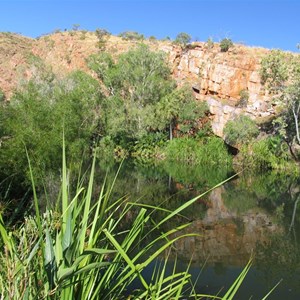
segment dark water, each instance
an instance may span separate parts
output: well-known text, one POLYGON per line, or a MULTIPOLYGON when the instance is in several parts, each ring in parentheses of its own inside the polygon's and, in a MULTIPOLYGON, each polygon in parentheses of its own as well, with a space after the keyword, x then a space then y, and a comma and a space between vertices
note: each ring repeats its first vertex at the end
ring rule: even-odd
MULTIPOLYGON (((179 270, 185 270, 191 261, 190 271, 195 280, 201 271, 196 288, 199 293, 222 295, 234 281, 247 263, 252 254, 254 258, 254 263, 238 293, 236 299, 262 299, 272 288, 277 282, 282 281, 268 299, 300 299, 300 183, 287 174, 280 176, 274 173, 268 173, 256 175, 244 173, 214 190, 209 194, 198 200, 184 212, 192 224, 183 232, 188 233, 196 233, 200 235, 180 240, 175 244, 177 251, 171 254, 170 270, 173 266, 172 261, 176 256, 179 261, 178 266, 179 270)), ((151 165, 147 166, 132 162, 124 162, 114 188, 116 196, 127 194, 134 200, 149 204, 160 205, 169 209, 175 209, 188 200, 212 187, 232 174, 226 170, 215 168, 196 167, 175 164, 151 165)), ((103 170, 108 170, 108 177, 111 181, 116 172, 117 166, 98 165, 98 179, 104 176, 103 170)), ((170 223, 170 227, 177 225, 170 223)))

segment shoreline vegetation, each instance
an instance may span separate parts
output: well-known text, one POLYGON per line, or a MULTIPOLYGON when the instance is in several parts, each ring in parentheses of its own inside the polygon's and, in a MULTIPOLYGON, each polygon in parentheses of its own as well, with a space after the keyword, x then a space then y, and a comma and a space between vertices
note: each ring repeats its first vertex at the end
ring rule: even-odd
MULTIPOLYGON (((180 231, 189 226, 184 217, 184 210, 213 189, 227 182, 229 178, 202 194, 188 201, 171 212, 160 206, 146 205, 138 201, 132 202, 126 197, 112 199, 113 185, 108 187, 104 181, 98 194, 94 194, 95 156, 93 161, 86 186, 82 183, 86 181, 80 178, 74 192, 70 186, 65 154, 65 146, 63 145, 62 183, 55 208, 49 206, 43 214, 39 208, 39 199, 35 189, 34 173, 28 156, 29 168, 33 191, 35 215, 26 217, 23 224, 12 231, 6 228, 0 213, 0 225, 1 243, 5 250, 0 253, 0 262, 3 267, 0 272, 1 298, 14 299, 128 299, 128 295, 135 299, 179 299, 183 297, 191 299, 233 299, 251 266, 252 258, 233 284, 223 296, 208 295, 200 294, 195 291, 189 270, 178 272, 175 265, 170 275, 167 271, 168 254, 174 243, 178 240, 195 234, 181 234, 180 231), (182 219, 177 227, 165 232, 160 229, 174 217, 182 219), (143 277, 143 270, 156 260, 156 266, 153 271, 150 282, 143 277), (130 286, 134 281, 139 283, 141 288, 131 291, 130 286), (148 240, 149 233, 156 233, 156 238, 148 240), (154 217, 156 212, 161 212, 161 218, 154 217), (163 256, 164 260, 159 263, 157 259, 163 256), (130 216, 132 220, 128 223, 130 216)), ((280 282, 274 287, 263 299, 267 298, 280 282)))

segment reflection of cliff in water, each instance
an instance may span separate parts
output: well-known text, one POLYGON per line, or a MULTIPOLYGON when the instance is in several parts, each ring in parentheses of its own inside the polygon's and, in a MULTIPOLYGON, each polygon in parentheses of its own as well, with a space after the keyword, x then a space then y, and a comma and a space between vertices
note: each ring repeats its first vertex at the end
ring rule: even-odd
POLYGON ((224 187, 219 187, 212 191, 209 197, 209 205, 206 213, 203 219, 196 220, 186 229, 185 233, 196 233, 200 235, 178 240, 175 245, 177 249, 177 255, 184 261, 189 261, 192 256, 194 262, 202 262, 207 259, 208 263, 214 263, 221 262, 225 264, 236 265, 244 264, 248 261, 250 256, 257 244, 263 244, 267 242, 271 232, 281 231, 278 225, 273 224, 267 213, 263 210, 256 207, 242 213, 238 213, 232 209, 229 209, 225 204, 221 194, 224 192, 224 187))

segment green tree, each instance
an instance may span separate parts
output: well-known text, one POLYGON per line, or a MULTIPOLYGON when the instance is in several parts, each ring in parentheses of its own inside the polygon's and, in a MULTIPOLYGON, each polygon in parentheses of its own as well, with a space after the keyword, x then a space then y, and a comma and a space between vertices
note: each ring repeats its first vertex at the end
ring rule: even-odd
POLYGON ((139 33, 135 31, 125 31, 127 32, 123 32, 118 35, 123 38, 125 40, 132 40, 130 41, 138 40, 136 41, 144 40, 144 35, 139 33))
POLYGON ((225 38, 221 40, 220 44, 221 52, 227 52, 229 49, 230 48, 234 45, 233 44, 232 40, 228 38, 225 38))
POLYGON ((36 81, 34 78, 15 93, 8 104, 1 107, 1 135, 2 143, 0 149, 0 177, 5 177, 14 175, 19 184, 28 181, 28 164, 25 151, 25 146, 32 161, 33 167, 38 180, 52 172, 56 172, 60 169, 61 159, 62 133, 64 132, 68 156, 74 164, 80 163, 83 152, 89 151, 93 141, 97 136, 100 125, 99 115, 101 115, 100 106, 102 98, 99 83, 94 78, 81 71, 77 71, 60 80, 56 78, 53 82, 36 81))
POLYGON ((243 115, 240 115, 235 119, 227 122, 224 129, 225 140, 227 143, 232 145, 242 143, 248 143, 254 138, 258 136, 259 132, 259 130, 257 126, 254 121, 247 116, 243 115))
POLYGON ((300 145, 299 121, 300 115, 300 60, 299 56, 278 50, 273 50, 262 59, 260 73, 262 82, 270 92, 273 98, 274 103, 278 106, 280 113, 274 121, 273 123, 276 124, 276 130, 285 140, 289 144, 291 149, 292 145, 296 143, 300 145))
POLYGON ((100 50, 105 50, 107 38, 110 36, 110 31, 109 33, 106 29, 102 29, 98 28, 95 31, 95 33, 98 39, 97 45, 100 50))
POLYGON ((157 124, 158 128, 162 130, 167 124, 169 128, 169 139, 172 140, 173 136, 173 130, 175 126, 179 132, 183 133, 187 133, 191 130, 197 131, 199 125, 198 120, 204 117, 208 110, 206 102, 197 102, 194 97, 190 88, 186 86, 175 90, 171 93, 165 96, 159 104, 158 104, 156 112, 156 120, 160 120, 157 124))
POLYGON ((288 112, 289 112, 292 117, 293 118, 289 118, 289 115, 286 116, 286 119, 293 119, 287 123, 292 124, 293 124, 293 128, 295 129, 294 140, 295 138, 297 142, 300 146, 300 135, 299 126, 300 106, 300 81, 297 81, 286 88, 283 96, 284 100, 284 101, 287 105, 288 112))
POLYGON ((181 44, 181 45, 185 46, 190 43, 191 39, 191 36, 188 34, 184 32, 182 32, 178 34, 175 39, 175 43, 181 44))
POLYGON ((106 102, 106 109, 109 114, 114 111, 116 107, 116 102, 120 105, 117 111, 116 117, 112 120, 107 120, 111 125, 107 127, 107 134, 116 134, 116 132, 111 132, 111 127, 127 133, 131 138, 137 138, 142 136, 156 127, 155 112, 155 108, 158 103, 175 88, 175 84, 170 75, 170 70, 166 62, 165 55, 163 52, 153 52, 145 45, 141 44, 138 47, 120 55, 116 64, 108 53, 91 56, 88 60, 88 65, 95 71, 106 87, 109 96, 106 102), (114 126, 111 122, 115 122, 119 126, 114 126))
POLYGON ((212 49, 214 47, 214 43, 212 38, 210 36, 207 40, 205 45, 207 49, 212 49))
POLYGON ((261 62, 260 74, 262 83, 266 86, 268 90, 274 93, 282 91, 288 78, 288 60, 287 56, 283 51, 279 50, 272 50, 268 55, 264 56, 261 62))

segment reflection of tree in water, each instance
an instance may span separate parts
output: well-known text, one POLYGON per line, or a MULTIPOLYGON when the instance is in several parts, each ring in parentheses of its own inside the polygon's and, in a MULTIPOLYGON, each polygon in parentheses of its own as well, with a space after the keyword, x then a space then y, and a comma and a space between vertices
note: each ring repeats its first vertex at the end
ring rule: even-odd
POLYGON ((221 168, 218 166, 210 166, 210 167, 203 165, 191 166, 187 164, 181 164, 172 162, 164 161, 161 165, 168 174, 177 182, 188 188, 196 189, 199 193, 203 192, 216 185, 223 181, 229 177, 231 171, 226 168, 221 168))
POLYGON ((224 200, 227 207, 239 213, 242 213, 254 208, 258 207, 266 209, 270 213, 276 213, 276 209, 279 210, 282 206, 284 209, 284 213, 288 219, 290 218, 296 197, 297 191, 299 191, 299 183, 297 179, 286 174, 280 174, 273 172, 258 174, 250 174, 244 173, 240 177, 225 184, 226 193, 224 193, 224 200))
MULTIPOLYGON (((122 196, 128 194, 130 201, 138 201, 142 203, 158 206, 171 210, 174 210, 184 203, 210 188, 220 180, 226 179, 227 175, 227 171, 217 169, 209 171, 207 169, 204 174, 203 168, 197 167, 192 167, 185 164, 179 164, 173 163, 168 166, 164 164, 154 165, 142 165, 129 160, 124 162, 114 186, 113 191, 113 198, 117 199, 122 196)), ((200 218, 204 216, 206 208, 206 202, 204 197, 188 208, 183 212, 191 219, 200 218)), ((112 182, 119 166, 111 164, 107 176, 107 182, 112 182)), ((100 167, 97 182, 102 182, 106 172, 100 167)))
POLYGON ((299 246, 291 235, 286 234, 286 232, 281 232, 283 233, 272 234, 269 238, 268 242, 262 243, 258 243, 256 248, 256 252, 255 263, 257 269, 261 271, 264 277, 263 279, 268 283, 272 284, 276 280, 282 279, 288 284, 291 289, 300 291, 300 255, 299 246))

